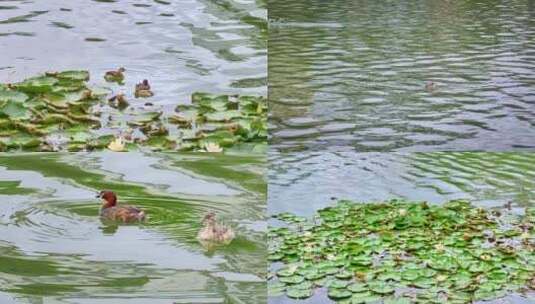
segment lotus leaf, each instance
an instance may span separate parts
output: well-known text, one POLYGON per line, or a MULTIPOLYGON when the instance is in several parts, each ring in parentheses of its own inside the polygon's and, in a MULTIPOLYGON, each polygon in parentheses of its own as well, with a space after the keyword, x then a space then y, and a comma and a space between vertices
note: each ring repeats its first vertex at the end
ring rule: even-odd
POLYGON ((368 290, 366 284, 360 283, 354 283, 347 286, 347 288, 348 290, 355 293, 360 293, 368 290))
POLYGON ((11 101, 19 103, 21 103, 25 102, 28 98, 28 96, 22 92, 4 89, 3 90, 0 86, 0 103, 11 101))
POLYGON ((311 297, 313 293, 312 289, 305 289, 293 288, 291 287, 286 290, 286 295, 291 298, 298 299, 305 299, 311 297))
POLYGON ((375 282, 370 282, 368 285, 370 290, 376 293, 381 294, 390 294, 394 292, 395 291, 395 287, 394 289, 393 285, 380 281, 373 281, 375 282))
POLYGON ((353 294, 349 291, 345 289, 335 288, 329 288, 328 291, 328 296, 329 298, 337 300, 351 297, 352 295, 353 294))
POLYGON ((297 275, 290 275, 292 276, 280 277, 279 276, 279 281, 283 283, 290 284, 298 284, 303 282, 304 280, 305 279, 301 276, 297 275))

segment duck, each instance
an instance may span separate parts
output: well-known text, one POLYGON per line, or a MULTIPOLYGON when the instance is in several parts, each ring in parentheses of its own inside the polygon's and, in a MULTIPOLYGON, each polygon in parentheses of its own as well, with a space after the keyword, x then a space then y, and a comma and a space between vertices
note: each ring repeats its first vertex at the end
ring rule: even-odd
POLYGON ((425 86, 425 89, 430 92, 434 91, 436 88, 436 84, 432 81, 428 81, 425 86))
POLYGON ((107 100, 110 102, 110 106, 114 107, 115 108, 123 109, 129 106, 129 104, 124 94, 122 93, 118 93, 107 100))
POLYGON ((122 82, 124 79, 124 74, 123 74, 126 70, 125 68, 121 67, 119 69, 112 71, 107 71, 104 76, 105 80, 109 82, 122 82))
POLYGON ((128 205, 117 205, 117 195, 112 191, 106 190, 102 190, 97 196, 97 198, 101 198, 104 201, 100 210, 100 216, 104 219, 126 223, 139 222, 143 221, 146 217, 145 212, 139 208, 128 205))
POLYGON ((135 85, 135 97, 138 98, 140 97, 145 98, 153 96, 155 94, 151 91, 151 87, 147 79, 144 79, 143 81, 135 85))
POLYGON ((216 215, 212 212, 205 215, 201 223, 202 223, 203 227, 198 233, 197 239, 202 243, 204 242, 209 243, 221 243, 226 245, 230 243, 234 239, 235 235, 234 231, 229 227, 225 225, 218 223, 216 219, 216 215))

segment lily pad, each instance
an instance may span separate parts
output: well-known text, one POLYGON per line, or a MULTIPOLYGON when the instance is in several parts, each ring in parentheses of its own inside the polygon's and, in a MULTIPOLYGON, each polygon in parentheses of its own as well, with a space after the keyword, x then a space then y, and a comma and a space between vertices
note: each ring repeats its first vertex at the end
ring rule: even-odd
POLYGON ((312 289, 303 289, 293 288, 291 287, 286 290, 286 294, 289 298, 300 299, 305 299, 310 297, 314 294, 313 293, 312 289))

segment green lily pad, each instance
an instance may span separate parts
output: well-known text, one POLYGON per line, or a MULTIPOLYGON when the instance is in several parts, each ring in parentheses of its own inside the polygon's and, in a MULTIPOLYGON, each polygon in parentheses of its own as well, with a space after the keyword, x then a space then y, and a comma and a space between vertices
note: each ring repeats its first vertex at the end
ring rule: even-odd
POLYGON ((312 289, 303 289, 293 288, 291 287, 286 290, 286 294, 289 298, 300 299, 305 299, 310 297, 314 294, 313 293, 312 289))
POLYGON ((369 289, 374 292, 380 294, 389 294, 394 293, 395 289, 392 285, 381 281, 376 281, 374 282, 370 282, 368 285, 369 289))
POLYGON ((11 119, 28 119, 32 116, 31 115, 29 111, 23 103, 18 102, 10 100, 7 101, 2 103, 0 103, 0 117, 7 117, 11 119))
POLYGON ((347 289, 350 291, 354 293, 359 293, 363 292, 368 291, 368 288, 366 284, 360 283, 354 283, 349 285, 348 284, 347 289))
POLYGON ((1 88, 0 89, 0 103, 6 102, 9 101, 20 103, 24 103, 28 98, 28 96, 22 92, 9 90, 5 90, 1 88))
POLYGON ((328 291, 328 296, 329 298, 337 300, 351 297, 353 294, 349 291, 345 289, 335 288, 329 288, 328 291))
POLYGON ((279 281, 283 283, 290 284, 298 284, 303 282, 304 280, 305 279, 301 276, 297 275, 293 275, 291 276, 279 277, 279 281))

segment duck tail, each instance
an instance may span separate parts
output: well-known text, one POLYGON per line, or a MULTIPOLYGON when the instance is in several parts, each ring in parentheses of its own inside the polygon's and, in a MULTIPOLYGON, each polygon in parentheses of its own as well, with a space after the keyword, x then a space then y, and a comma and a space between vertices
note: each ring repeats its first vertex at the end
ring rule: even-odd
POLYGON ((145 218, 145 213, 144 211, 140 211, 138 214, 138 216, 137 216, 140 221, 144 220, 145 218))

